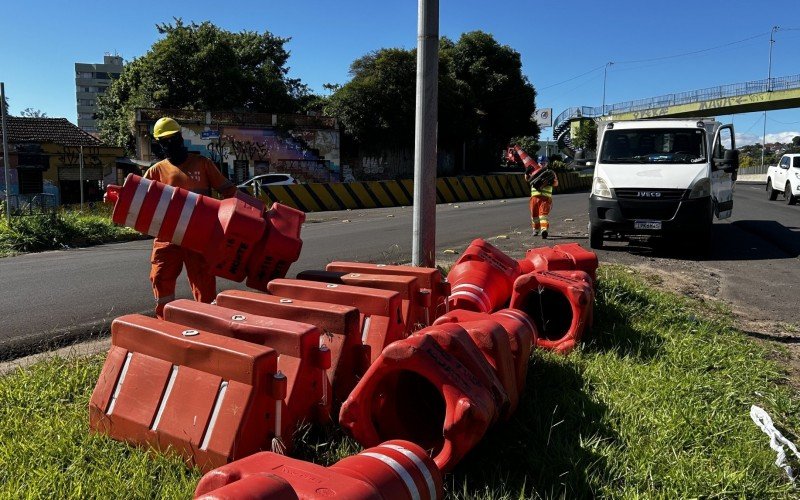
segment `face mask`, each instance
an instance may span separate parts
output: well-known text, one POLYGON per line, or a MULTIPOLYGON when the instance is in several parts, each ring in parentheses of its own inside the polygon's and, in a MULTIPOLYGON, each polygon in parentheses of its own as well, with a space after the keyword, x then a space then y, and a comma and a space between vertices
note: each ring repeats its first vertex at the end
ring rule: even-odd
POLYGON ((179 133, 169 138, 158 142, 162 149, 164 156, 173 164, 178 165, 184 162, 188 155, 187 148, 184 146, 182 137, 179 133))

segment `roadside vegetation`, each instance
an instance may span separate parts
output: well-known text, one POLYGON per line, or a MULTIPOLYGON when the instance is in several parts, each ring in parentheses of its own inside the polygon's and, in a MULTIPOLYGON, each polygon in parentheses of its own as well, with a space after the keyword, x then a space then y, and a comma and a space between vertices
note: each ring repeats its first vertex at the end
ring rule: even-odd
MULTIPOLYGON (((800 423, 800 399, 787 383, 773 351, 733 328, 727 310, 650 288, 644 279, 623 267, 607 266, 600 268, 594 330, 580 349, 566 357, 536 351, 531 358, 525 397, 511 421, 496 426, 445 482, 449 498, 563 498, 608 497, 690 498, 695 497, 788 498, 796 496, 768 445, 768 439, 749 419, 750 404, 756 404, 767 410, 783 433, 795 441, 800 423)), ((0 497, 27 498, 157 497, 189 498, 201 474, 185 468, 179 460, 142 451, 88 432, 88 401, 103 362, 103 354, 87 358, 54 358, 0 377, 0 497)), ((358 450, 358 446, 337 430, 304 430, 295 454, 327 465, 358 450)))
POLYGON ((141 238, 141 234, 130 228, 117 226, 111 222, 110 207, 101 204, 93 208, 82 211, 70 208, 63 208, 53 214, 18 215, 12 217, 10 223, 4 217, 0 218, 0 257, 24 253, 88 246, 105 243, 124 241, 141 238))

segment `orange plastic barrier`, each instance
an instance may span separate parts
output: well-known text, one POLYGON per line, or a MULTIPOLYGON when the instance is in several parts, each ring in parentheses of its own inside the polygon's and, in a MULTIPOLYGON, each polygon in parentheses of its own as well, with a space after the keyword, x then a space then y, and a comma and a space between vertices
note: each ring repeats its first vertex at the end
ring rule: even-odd
POLYGON ((429 323, 447 311, 447 301, 451 291, 450 283, 446 281, 439 270, 435 268, 380 264, 334 261, 325 266, 327 271, 373 274, 386 274, 412 276, 417 278, 421 290, 428 290, 430 294, 430 304, 425 311, 421 311, 417 316, 427 318, 429 323))
POLYGON ((482 239, 475 239, 459 258, 451 269, 447 278, 453 288, 449 300, 451 309, 465 309, 480 312, 492 312, 506 305, 511 295, 514 281, 520 274, 519 263, 482 239))
POLYGON ((428 450, 433 450, 434 460, 441 470, 448 471, 482 438, 489 426, 499 418, 502 410, 510 404, 504 387, 468 332, 456 323, 427 327, 408 338, 389 345, 372 365, 343 405, 340 414, 340 424, 364 446, 376 445, 391 436, 412 441, 428 450))
POLYGON ((356 307, 360 311, 361 321, 362 343, 370 346, 371 354, 370 363, 374 362, 386 346, 395 341, 406 337, 406 328, 402 318, 402 302, 399 292, 331 283, 286 279, 277 279, 270 282, 268 288, 270 293, 287 298, 306 300, 312 300, 356 307))
POLYGON ((285 276, 291 263, 297 260, 302 244, 299 235, 305 216, 303 212, 277 203, 266 213, 264 203, 239 191, 235 197, 221 201, 129 173, 122 187, 114 185, 107 186, 106 201, 115 202, 112 221, 205 255, 215 275, 240 282, 247 276, 247 285, 265 291, 267 282, 272 278, 285 276))
POLYGON ((277 372, 277 352, 273 349, 237 339, 229 338, 140 315, 126 315, 112 322, 112 345, 90 400, 90 427, 93 431, 137 445, 148 445, 164 450, 170 449, 179 454, 188 462, 207 470, 270 447, 269 443, 281 425, 275 410, 285 396, 286 382, 277 372))
POLYGON ((594 295, 592 280, 588 274, 582 271, 542 271, 523 275, 515 281, 510 307, 524 311, 535 322, 538 332, 536 347, 554 350, 563 353, 570 352, 592 324, 594 295))
POLYGON ((229 290, 219 293, 216 299, 217 305, 247 313, 287 320, 304 322, 315 326, 323 333, 322 342, 331 352, 331 366, 327 372, 333 388, 333 398, 336 403, 343 402, 370 364, 370 348, 361 343, 360 315, 357 308, 335 304, 292 299, 250 291, 229 290))
POLYGON ((441 473, 422 448, 413 443, 400 440, 392 440, 341 460, 328 468, 268 452, 259 453, 211 471, 202 478, 195 491, 195 498, 205 500, 262 499, 314 499, 332 497, 350 500, 434 500, 443 497, 441 473))
POLYGON ((496 322, 502 326, 509 339, 509 344, 513 358, 516 388, 520 397, 524 389, 531 350, 538 335, 534 321, 525 313, 516 309, 503 309, 493 314, 481 313, 459 309, 451 311, 437 319, 433 324, 438 325, 446 323, 459 323, 490 320, 496 322))
POLYGON ((431 299, 429 290, 420 288, 417 278, 413 276, 385 274, 354 273, 310 270, 297 273, 296 279, 343 284, 394 291, 398 292, 402 300, 402 317, 409 333, 429 325, 427 314, 431 299))
POLYGON ((598 267, 597 255, 593 252, 585 249, 576 243, 571 243, 547 247, 531 248, 526 253, 526 257, 518 261, 524 275, 534 271, 559 271, 578 270, 586 272, 591 278, 593 283, 596 284, 596 271, 598 267))
POLYGON ((271 347, 279 353, 278 370, 287 378, 287 388, 285 400, 286 412, 283 417, 282 437, 286 444, 291 444, 293 435, 298 423, 302 421, 325 423, 330 421, 331 399, 331 388, 326 372, 331 364, 330 352, 326 346, 320 344, 321 332, 316 326, 305 323, 255 315, 219 306, 182 299, 167 304, 164 311, 165 320, 190 327, 271 347))

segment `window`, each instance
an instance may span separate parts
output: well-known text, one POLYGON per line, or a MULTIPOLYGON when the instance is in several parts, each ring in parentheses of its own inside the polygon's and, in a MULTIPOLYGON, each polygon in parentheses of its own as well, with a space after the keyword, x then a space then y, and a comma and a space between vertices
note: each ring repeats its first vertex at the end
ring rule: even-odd
POLYGON ((78 118, 81 119, 86 120, 90 120, 94 119, 94 113, 89 113, 83 112, 78 114, 78 118))
POLYGON ((95 72, 94 74, 94 78, 99 79, 108 79, 108 73, 104 72, 95 72))
POLYGON ((95 105, 95 101, 91 99, 77 99, 77 102, 79 106, 93 106, 95 105))
POLYGON ((669 163, 673 164, 688 163, 694 163, 705 161, 705 134, 703 129, 680 128, 676 129, 662 129, 621 129, 609 130, 604 134, 600 157, 601 161, 611 163, 669 163))
POLYGON ((92 73, 90 72, 82 72, 80 71, 75 73, 77 78, 87 79, 91 79, 92 77, 92 73))

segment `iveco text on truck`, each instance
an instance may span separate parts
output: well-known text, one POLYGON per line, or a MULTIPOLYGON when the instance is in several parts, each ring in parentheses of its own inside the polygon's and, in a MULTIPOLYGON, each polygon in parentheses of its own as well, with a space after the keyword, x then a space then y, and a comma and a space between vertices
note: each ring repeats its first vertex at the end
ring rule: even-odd
POLYGON ((607 121, 598 124, 598 151, 590 200, 589 240, 592 248, 601 248, 607 235, 661 235, 679 239, 694 246, 697 251, 706 252, 710 249, 713 218, 726 219, 732 213, 734 184, 739 163, 732 125, 724 125, 712 119, 655 119, 630 121, 607 121))

